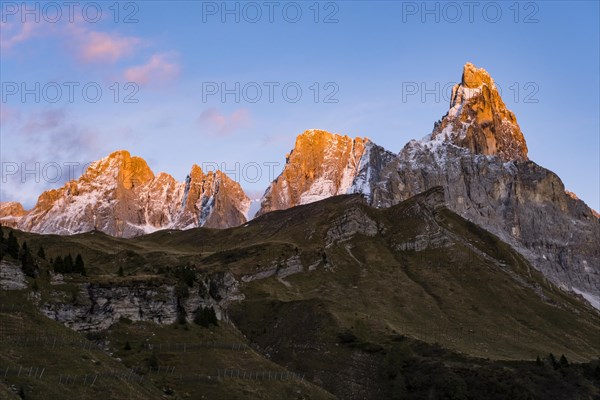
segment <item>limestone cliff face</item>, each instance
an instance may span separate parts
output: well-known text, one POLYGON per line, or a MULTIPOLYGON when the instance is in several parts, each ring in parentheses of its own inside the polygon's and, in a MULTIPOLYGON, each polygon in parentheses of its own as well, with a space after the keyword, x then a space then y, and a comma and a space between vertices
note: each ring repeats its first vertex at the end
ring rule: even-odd
POLYGON ((0 289, 5 290, 19 290, 26 289, 28 285, 27 284, 26 276, 23 272, 20 264, 15 263, 4 260, 0 261, 0 289))
POLYGON ((11 220, 18 229, 39 233, 70 234, 98 230, 114 236, 131 237, 166 228, 184 229, 201 226, 224 228, 238 225, 245 222, 245 218, 250 202, 238 184, 219 171, 205 174, 198 166, 194 166, 185 183, 178 182, 170 175, 161 172, 156 177, 144 160, 138 157, 133 157, 126 151, 118 151, 101 160, 91 164, 79 179, 69 182, 59 189, 44 192, 33 209, 27 212, 16 213, 14 207, 3 206, 0 222, 11 220))
POLYGON ((475 67, 470 62, 464 65, 461 83, 453 87, 449 112, 437 123, 431 136, 433 140, 442 139, 468 149, 474 154, 495 155, 504 161, 527 160, 527 148, 524 137, 513 113, 507 109, 499 94, 492 78, 484 69, 475 67))
POLYGON ((208 215, 202 226, 213 228, 224 228, 222 221, 227 221, 228 227, 241 225, 247 221, 246 216, 249 210, 250 204, 250 200, 246 195, 238 183, 233 181, 220 171, 215 173, 209 172, 206 181, 210 183, 214 199, 211 211, 208 215))
POLYGON ((531 161, 504 162, 500 158, 473 154, 466 149, 451 145, 434 146, 416 141, 408 144, 396 160, 387 167, 389 172, 388 190, 377 190, 373 195, 373 201, 385 207, 392 205, 435 186, 443 186, 449 208, 497 235, 515 248, 551 280, 560 287, 577 290, 600 299, 600 248, 596 245, 600 239, 600 220, 585 203, 566 194, 563 183, 557 175, 531 161))
POLYGON ((74 330, 84 332, 105 330, 123 318, 135 321, 148 321, 160 324, 171 324, 175 322, 179 313, 183 313, 187 320, 193 320, 194 312, 199 308, 213 308, 219 320, 225 318, 224 310, 230 302, 242 300, 244 296, 239 290, 239 281, 230 273, 219 272, 202 275, 198 283, 188 289, 188 296, 179 297, 175 285, 157 281, 135 281, 113 284, 86 283, 78 285, 76 300, 65 299, 63 293, 56 291, 41 306, 42 313, 48 317, 60 322, 74 330))
POLYGON ((239 184, 233 181, 220 171, 204 173, 199 166, 194 165, 186 180, 182 205, 183 209, 177 225, 182 228, 189 226, 202 226, 214 228, 221 228, 241 225, 246 222, 246 214, 250 205, 250 201, 245 194, 239 184), (222 221, 227 221, 227 226, 223 225, 222 221))
POLYGON ((308 130, 297 137, 294 148, 290 154, 286 156, 286 164, 282 173, 269 187, 262 199, 259 215, 271 211, 289 208, 297 205, 310 203, 332 196, 350 193, 362 193, 369 194, 371 186, 377 179, 381 164, 376 160, 391 159, 393 155, 373 143, 368 139, 358 137, 354 139, 320 130, 308 130))

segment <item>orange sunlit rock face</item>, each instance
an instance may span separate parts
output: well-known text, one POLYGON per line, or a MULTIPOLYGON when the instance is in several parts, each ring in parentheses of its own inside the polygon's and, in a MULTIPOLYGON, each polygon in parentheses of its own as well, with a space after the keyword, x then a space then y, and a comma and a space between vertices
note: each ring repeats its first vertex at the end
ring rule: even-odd
POLYGON ((21 217, 27 213, 21 204, 17 202, 5 202, 0 204, 0 220, 2 225, 14 228, 16 228, 21 217))
POLYGON ((108 174, 112 174, 118 185, 127 190, 131 189, 136 186, 144 185, 151 181, 155 176, 143 158, 135 157, 131 157, 129 151, 121 150, 112 153, 106 158, 92 164, 85 172, 80 180, 81 182, 90 183, 99 178, 108 174))
POLYGON ((482 68, 476 68, 471 62, 464 65, 461 83, 453 87, 449 113, 435 126, 432 136, 433 140, 443 135, 458 146, 467 148, 475 154, 496 155, 505 161, 522 160, 527 160, 527 146, 523 135, 513 113, 507 109, 490 75, 482 68))
POLYGON ((309 130, 298 136, 293 151, 286 158, 287 162, 281 175, 272 183, 263 199, 260 213, 292 207, 301 204, 305 204, 338 194, 345 194, 357 173, 360 160, 364 153, 368 139, 358 137, 354 139, 320 130, 309 130))

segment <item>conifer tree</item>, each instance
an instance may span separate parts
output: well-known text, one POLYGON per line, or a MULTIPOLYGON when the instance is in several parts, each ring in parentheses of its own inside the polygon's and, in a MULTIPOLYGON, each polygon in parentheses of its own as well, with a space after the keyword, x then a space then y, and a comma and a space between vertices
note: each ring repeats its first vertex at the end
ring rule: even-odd
POLYGON ((35 277, 36 273, 36 266, 33 257, 30 252, 26 242, 24 242, 20 251, 20 255, 19 260, 20 258, 22 270, 25 275, 31 277, 35 277))
POLYGON ((63 260, 61 256, 58 256, 54 259, 53 264, 53 268, 56 273, 65 273, 65 268, 63 260))
POLYGON ((564 354, 562 354, 559 360, 559 365, 561 368, 568 367, 569 365, 569 363, 567 359, 564 354))
POLYGON ((7 253, 12 257, 16 259, 18 259, 19 253, 19 245, 17 240, 12 231, 10 231, 8 236, 7 243, 7 253))
POLYGON ((85 266, 82 258, 80 254, 79 253, 76 257, 74 268, 74 271, 79 273, 84 276, 86 275, 85 266))
POLYGON ((29 249, 29 248, 26 241, 24 241, 20 248, 19 253, 19 260, 21 261, 30 254, 29 249))
POLYGON ((70 253, 64 258, 63 262, 64 264, 64 272, 67 273, 72 273, 74 270, 74 264, 73 259, 70 253))

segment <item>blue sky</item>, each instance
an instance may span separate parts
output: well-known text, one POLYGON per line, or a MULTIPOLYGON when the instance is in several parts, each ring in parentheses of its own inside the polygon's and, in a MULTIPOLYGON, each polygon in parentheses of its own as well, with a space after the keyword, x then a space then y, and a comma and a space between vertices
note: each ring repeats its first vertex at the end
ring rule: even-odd
POLYGON ((2 201, 21 201, 29 208, 44 189, 59 186, 68 176, 68 163, 88 163, 121 148, 146 159, 155 173, 165 171, 182 181, 194 163, 209 168, 219 165, 255 197, 260 196, 272 178, 267 163, 275 163, 279 173, 297 135, 307 129, 319 128, 352 136, 364 136, 397 153, 410 139, 424 137, 447 111, 451 84, 460 80, 463 64, 468 61, 488 70, 501 89, 505 103, 515 113, 528 144, 530 159, 560 175, 566 186, 596 210, 600 209, 600 111, 599 2, 476 2, 471 10, 462 2, 405 2, 399 1, 273 2, 272 16, 266 2, 234 2, 166 1, 120 2, 117 16, 113 2, 80 2, 70 22, 69 8, 57 1, 60 17, 48 2, 28 3, 33 13, 25 15, 20 2, 2 1, 1 68, 2 93, 1 114, 2 201), (221 99, 221 85, 232 91, 239 82, 239 102, 231 92, 221 99), (22 98, 22 84, 35 92, 22 98), (103 91, 97 102, 92 102, 97 87, 103 91), (409 94, 407 88, 419 87, 418 93, 409 94), (261 179, 256 179, 256 165, 260 165, 261 179), (212 95, 206 90, 217 87, 220 92, 212 95), (69 100, 68 82, 75 88, 69 100), (124 102, 127 94, 138 103, 124 102), (63 175, 55 179, 58 164, 63 175), (303 93, 294 103, 298 87, 303 93), (269 87, 273 88, 273 99, 269 100, 269 87), (87 99, 81 90, 87 84, 87 99), (34 172, 20 176, 23 169, 34 172), (95 18, 98 7, 103 16, 95 18))

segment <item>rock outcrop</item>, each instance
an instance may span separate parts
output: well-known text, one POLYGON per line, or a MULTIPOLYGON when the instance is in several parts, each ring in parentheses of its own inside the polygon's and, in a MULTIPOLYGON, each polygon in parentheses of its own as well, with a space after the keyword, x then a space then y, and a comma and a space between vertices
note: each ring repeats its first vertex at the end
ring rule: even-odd
POLYGON ((194 317, 195 311, 202 308, 212 308, 219 320, 226 318, 224 310, 230 302, 242 300, 244 295, 239 292, 239 282, 231 273, 215 273, 201 276, 198 283, 191 287, 184 287, 184 293, 173 284, 165 284, 160 281, 134 281, 108 284, 88 283, 78 285, 78 292, 74 295, 65 297, 63 292, 55 291, 49 299, 41 305, 41 312, 48 317, 62 323, 75 331, 99 331, 107 329, 122 318, 134 321, 147 321, 162 324, 173 324, 180 315, 191 321, 194 317))
POLYGON ((19 290, 26 289, 28 285, 27 284, 26 278, 22 270, 20 265, 8 262, 9 261, 2 260, 0 263, 0 288, 3 290, 19 290))

